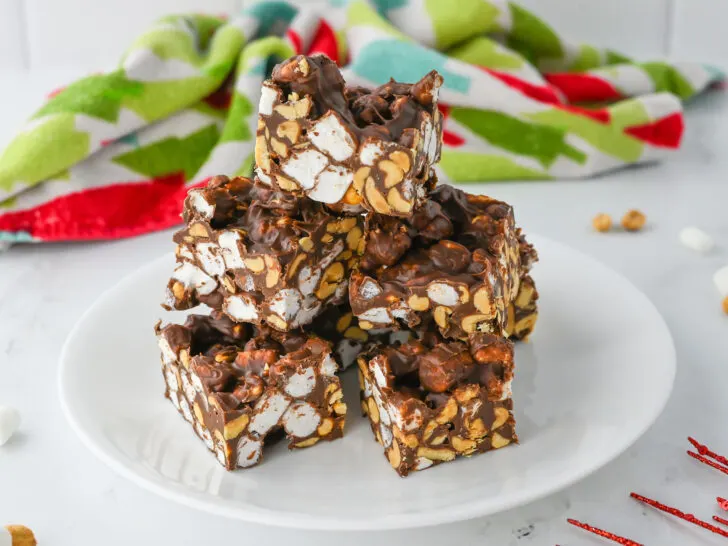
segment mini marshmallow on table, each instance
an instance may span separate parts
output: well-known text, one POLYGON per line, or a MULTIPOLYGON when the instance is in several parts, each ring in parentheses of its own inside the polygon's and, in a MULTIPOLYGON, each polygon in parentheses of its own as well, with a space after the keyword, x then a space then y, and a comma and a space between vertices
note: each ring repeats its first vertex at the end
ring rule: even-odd
POLYGON ((716 286, 720 293, 724 297, 728 297, 728 264, 714 273, 713 279, 716 286))
POLYGON ((715 246, 712 237, 702 230, 693 226, 689 226, 680 231, 679 237, 680 241, 684 246, 701 253, 707 253, 715 246))
POLYGON ((16 409, 6 406, 0 406, 0 446, 4 445, 16 432, 20 425, 20 414, 16 409))

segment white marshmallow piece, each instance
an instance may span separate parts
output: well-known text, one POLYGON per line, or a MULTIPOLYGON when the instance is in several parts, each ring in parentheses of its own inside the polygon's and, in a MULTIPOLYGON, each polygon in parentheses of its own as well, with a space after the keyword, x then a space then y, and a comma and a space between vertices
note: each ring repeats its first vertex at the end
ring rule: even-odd
POLYGON ((300 309, 291 321, 291 326, 294 328, 304 325, 309 324, 319 313, 322 305, 320 301, 314 296, 309 295, 304 299, 300 309))
POLYGON ((300 438, 308 436, 314 432, 320 423, 320 416, 314 406, 307 402, 298 402, 291 405, 283 417, 282 422, 287 433, 293 436, 300 438))
POLYGON ((360 286, 359 293, 364 300, 369 300, 381 294, 382 290, 375 281, 368 279, 360 286))
POLYGON ((301 307, 301 302, 302 298, 300 292, 295 289, 288 288, 282 290, 275 295, 271 300, 269 307, 271 311, 285 320, 289 321, 296 316, 301 307))
POLYGON ((301 398, 310 394, 314 389, 316 382, 316 376, 314 368, 310 367, 292 374, 289 378, 284 390, 286 393, 295 398, 301 398))
POLYGON ((271 115, 273 110, 273 104, 277 101, 278 97, 278 91, 275 89, 264 84, 261 89, 261 95, 259 103, 259 115, 271 115))
POLYGON ((227 267, 231 269, 241 269, 245 267, 238 245, 242 235, 236 231, 223 231, 218 238, 218 243, 221 249, 222 256, 227 267))
POLYGON ((335 376, 338 369, 338 366, 335 360, 330 355, 326 355, 322 361, 321 366, 321 372, 325 375, 331 377, 335 376))
POLYGON ((298 279, 300 291, 307 296, 313 293, 321 277, 321 271, 323 267, 319 269, 312 269, 308 266, 304 266, 299 273, 298 279))
POLYGON ((162 353, 162 357, 163 361, 167 364, 175 363, 177 359, 177 355, 172 349, 168 342, 165 338, 160 336, 158 340, 158 345, 162 353))
POLYGON ((337 161, 343 161, 351 157, 355 150, 354 140, 339 118, 338 114, 330 110, 317 121, 313 126, 309 134, 311 142, 320 150, 324 152, 337 161))
POLYGON ((209 295, 217 286, 218 282, 208 275, 199 268, 188 262, 183 262, 175 269, 172 278, 180 282, 186 287, 194 287, 200 295, 209 295))
POLYGON ((716 286, 718 290, 723 297, 728 297, 728 264, 714 273, 713 279, 716 286))
POLYGON ((317 183, 314 189, 307 194, 310 199, 324 203, 336 203, 343 197, 350 186, 353 182, 353 173, 347 169, 335 165, 331 165, 320 173, 317 178, 317 183))
POLYGON ((346 369, 353 364, 358 356, 363 351, 363 344, 348 339, 344 339, 336 346, 336 353, 338 356, 341 363, 342 370, 346 369))
POLYGON ((359 315, 358 314, 358 319, 368 321, 373 323, 384 324, 388 324, 392 322, 392 320, 386 308, 381 307, 379 308, 375 308, 369 309, 359 315))
POLYGON ((686 247, 701 253, 708 253, 714 246, 714 241, 707 233, 696 227, 690 226, 681 230, 679 237, 680 242, 686 247))
POLYGON ((265 184, 269 186, 273 185, 272 184, 272 180, 271 177, 266 174, 260 167, 256 167, 255 172, 256 175, 259 180, 265 184))
POLYGON ((316 178, 321 171, 328 165, 328 160, 326 156, 315 150, 309 149, 294 155, 285 162, 282 169, 285 174, 292 178, 305 190, 309 190, 313 188, 316 182, 316 178))
POLYGON ((254 303, 240 296, 231 296, 226 298, 223 305, 223 309, 225 313, 238 322, 257 321, 259 317, 257 309, 254 303))
POLYGON ((19 428, 21 421, 19 412, 14 408, 7 406, 0 406, 0 446, 6 444, 19 428))
POLYGON ((367 142, 362 147, 359 153, 359 158, 361 163, 368 166, 373 166, 376 161, 383 155, 383 151, 380 144, 378 144, 367 142))
POLYGON ((450 285, 443 283, 431 283, 427 289, 427 294, 431 300, 439 304, 452 307, 458 303, 459 299, 459 295, 456 289, 450 285))
POLYGON ((206 201, 201 190, 194 190, 189 192, 189 202, 193 209, 199 213, 202 218, 209 220, 213 217, 215 209, 214 205, 211 204, 206 201))
POLYGON ((420 471, 428 468, 433 465, 433 461, 424 457, 417 457, 415 460, 415 464, 414 469, 418 471, 420 471))
POLYGON ((392 444, 393 436, 392 432, 390 427, 384 425, 384 423, 380 422, 380 435, 382 439, 384 447, 387 448, 392 444))
POLYGON ((225 264, 222 256, 218 254, 220 247, 213 243, 205 242, 203 243, 198 243, 196 246, 199 262, 205 272, 214 277, 219 277, 225 272, 225 264))
POLYGON ((238 445, 238 453, 237 466, 241 468, 246 468, 256 465, 260 458, 262 453, 263 444, 261 440, 255 440, 244 436, 240 441, 238 445))
POLYGON ((254 409, 255 414, 251 420, 248 428, 249 432, 261 436, 267 434, 269 430, 278 424, 281 417, 287 409, 290 401, 287 397, 279 393, 274 393, 269 395, 265 395, 259 400, 254 409))

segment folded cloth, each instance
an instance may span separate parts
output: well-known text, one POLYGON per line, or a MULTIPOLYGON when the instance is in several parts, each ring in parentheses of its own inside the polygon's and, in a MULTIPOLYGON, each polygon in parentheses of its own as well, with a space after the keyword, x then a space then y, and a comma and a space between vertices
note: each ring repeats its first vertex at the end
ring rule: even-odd
POLYGON ((438 175, 444 182, 585 177, 631 164, 656 160, 679 147, 683 128, 681 101, 724 79, 719 71, 699 64, 637 63, 613 51, 569 43, 533 14, 507 0, 333 0, 301 6, 279 1, 261 2, 230 18, 195 15, 171 16, 161 19, 131 46, 115 71, 89 76, 53 93, 0 156, 0 242, 110 239, 135 235, 177 225, 184 193, 214 175, 251 173, 261 83, 275 63, 296 53, 324 53, 343 66, 348 84, 378 85, 392 78, 412 83, 434 68, 446 79, 440 96, 445 119, 444 144, 438 175))

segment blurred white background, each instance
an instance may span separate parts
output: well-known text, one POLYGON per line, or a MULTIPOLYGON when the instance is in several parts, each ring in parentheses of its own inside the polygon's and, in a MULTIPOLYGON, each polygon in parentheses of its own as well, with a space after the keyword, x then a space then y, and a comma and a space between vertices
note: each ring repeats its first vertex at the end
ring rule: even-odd
MULTIPOLYGON (((0 0, 0 69, 26 69, 69 68, 94 69, 112 67, 130 41, 151 22, 161 15, 180 12, 233 13, 249 0, 0 0)), ((728 56, 728 33, 725 29, 725 22, 728 17, 728 0, 521 0, 521 4, 543 16, 559 31, 575 40, 619 49, 626 54, 641 58, 671 57, 687 60, 701 60, 725 67, 728 56)))

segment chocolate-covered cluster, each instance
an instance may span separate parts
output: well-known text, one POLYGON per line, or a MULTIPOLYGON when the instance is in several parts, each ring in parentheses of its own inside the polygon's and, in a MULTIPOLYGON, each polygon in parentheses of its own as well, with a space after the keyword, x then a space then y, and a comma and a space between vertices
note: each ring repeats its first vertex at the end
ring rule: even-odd
POLYGON ((337 304, 345 299, 349 272, 359 261, 364 220, 360 217, 338 217, 326 210, 322 204, 304 197, 297 198, 246 178, 217 176, 204 188, 192 190, 186 198, 184 216, 187 226, 173 236, 177 246, 177 266, 168 285, 166 305, 170 308, 187 309, 202 303, 224 312, 235 321, 265 324, 282 331, 295 329, 311 322, 328 304, 337 304))
POLYGON ((265 442, 270 434, 282 431, 289 440, 289 448, 304 448, 323 440, 337 439, 342 435, 346 411, 335 362, 331 355, 331 345, 323 339, 301 333, 283 333, 270 328, 238 324, 218 312, 212 312, 209 316, 191 315, 183 325, 170 324, 156 329, 160 348, 167 396, 208 447, 228 469, 255 466, 261 459, 265 442))
POLYGON ((435 182, 432 166, 440 159, 442 117, 436 105, 442 77, 433 71, 414 84, 389 82, 376 88, 347 87, 335 63, 321 54, 309 57, 299 55, 279 64, 262 87, 255 154, 258 176, 262 182, 282 190, 323 202, 336 212, 350 214, 368 210, 394 216, 409 217, 435 182))
POLYGON ((484 333, 473 334, 465 341, 446 340, 432 331, 421 339, 391 346, 384 346, 376 350, 374 359, 384 359, 387 363, 382 367, 391 371, 387 382, 400 393, 423 400, 433 407, 440 406, 456 389, 465 385, 481 385, 487 389, 489 397, 496 400, 509 396, 508 385, 513 376, 513 344, 500 336, 484 333))
POLYGON ((489 197, 472 195, 442 184, 431 192, 426 202, 408 220, 381 215, 370 215, 367 220, 365 248, 358 271, 354 273, 350 287, 350 299, 354 313, 369 328, 405 326, 414 329, 424 320, 434 319, 442 334, 448 337, 463 339, 472 333, 482 331, 501 334, 507 323, 507 307, 516 297, 524 267, 521 261, 520 232, 516 227, 511 206, 489 197))

